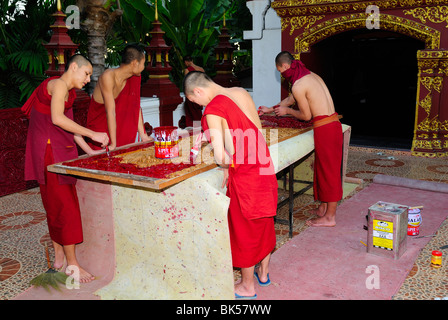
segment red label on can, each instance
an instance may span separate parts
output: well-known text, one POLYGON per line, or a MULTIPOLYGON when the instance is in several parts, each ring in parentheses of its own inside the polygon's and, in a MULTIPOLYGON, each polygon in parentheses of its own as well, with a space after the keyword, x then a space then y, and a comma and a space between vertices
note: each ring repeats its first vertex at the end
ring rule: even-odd
POLYGON ((161 126, 163 127, 158 127, 154 129, 155 141, 154 145, 155 147, 155 158, 166 159, 173 158, 179 156, 179 151, 178 138, 177 127, 173 126, 161 126))
POLYGON ((408 225, 408 230, 407 235, 412 236, 418 235, 419 233, 419 226, 416 226, 408 225))

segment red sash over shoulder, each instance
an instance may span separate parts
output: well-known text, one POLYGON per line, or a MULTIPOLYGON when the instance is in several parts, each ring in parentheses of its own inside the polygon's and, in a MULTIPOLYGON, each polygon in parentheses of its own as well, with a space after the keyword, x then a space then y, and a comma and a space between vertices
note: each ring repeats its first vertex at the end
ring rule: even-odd
POLYGON ((290 68, 282 73, 282 75, 289 83, 293 84, 298 80, 304 76, 305 76, 311 73, 300 60, 293 60, 290 68))
MULTIPOLYGON (((55 163, 61 162, 73 159, 78 156, 76 145, 74 141, 74 135, 53 124, 51 118, 51 97, 48 92, 47 88, 48 82, 59 77, 52 77, 45 80, 33 93, 21 109, 30 119, 27 137, 25 160, 25 180, 36 180, 41 184, 45 184, 44 171, 44 157, 47 144, 49 140, 52 145, 52 150, 55 163)), ((69 97, 65 104, 65 114, 69 119, 73 120, 73 112, 72 108, 76 95, 75 89, 69 90, 69 97)), ((73 184, 77 180, 71 176, 59 175, 59 182, 62 184, 73 184)))
MULTIPOLYGON (((240 202, 242 213, 249 219, 253 219, 271 216, 275 216, 277 207, 277 197, 272 194, 277 192, 278 185, 275 176, 274 168, 266 142, 260 130, 254 125, 231 99, 223 95, 219 95, 208 104, 204 112, 204 116, 208 114, 214 114, 226 119, 233 138, 233 142, 235 151, 232 161, 232 166, 229 170, 229 174, 233 175, 233 179, 229 180, 230 188, 237 190, 238 197, 242 199, 240 202)), ((205 116, 202 119, 202 128, 210 142, 207 122, 205 116)))
POLYGON ((232 165, 229 169, 229 177, 227 189, 227 195, 230 199, 228 219, 233 263, 234 267, 248 267, 253 266, 260 261, 274 249, 276 241, 273 217, 276 213, 277 207, 277 190, 278 186, 272 161, 266 142, 261 132, 231 99, 223 95, 218 95, 207 105, 202 118, 202 127, 207 138, 210 142, 210 136, 206 119, 206 115, 213 114, 225 119, 231 131, 235 152, 232 165))
MULTIPOLYGON (((117 147, 135 142, 138 130, 138 123, 140 112, 141 112, 140 103, 141 76, 132 76, 127 81, 123 89, 116 98, 115 101, 116 127, 117 147)), ((97 132, 109 132, 108 127, 105 105, 97 102, 92 98, 90 102, 87 118, 87 128, 97 132)), ((89 142, 92 148, 97 149, 101 149, 101 147, 93 142, 89 142)))
MULTIPOLYGON (((51 114, 51 96, 49 95, 47 90, 42 90, 42 87, 46 89, 49 81, 60 78, 56 76, 54 77, 50 77, 45 80, 34 90, 32 94, 21 108, 21 111, 29 118, 33 107, 41 113, 49 115, 51 114)), ((71 108, 76 97, 76 93, 74 89, 69 92, 69 97, 67 103, 66 101, 65 108, 67 109, 71 108)))

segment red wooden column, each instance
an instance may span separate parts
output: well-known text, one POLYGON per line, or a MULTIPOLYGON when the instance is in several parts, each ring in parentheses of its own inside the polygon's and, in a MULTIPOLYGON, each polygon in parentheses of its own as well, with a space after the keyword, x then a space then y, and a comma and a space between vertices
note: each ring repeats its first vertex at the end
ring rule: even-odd
MULTIPOLYGON (((49 66, 45 73, 49 76, 59 76, 64 73, 66 64, 69 58, 76 53, 79 45, 72 42, 70 37, 67 32, 68 28, 64 20, 66 16, 62 11, 60 0, 57 1, 57 12, 53 14, 55 21, 50 27, 52 31, 52 36, 49 42, 43 46, 48 50, 49 66)), ((76 89, 77 96, 73 105, 74 117, 75 121, 85 127, 87 119, 87 114, 90 101, 90 97, 84 90, 76 89)))
POLYGON ((240 81, 233 75, 232 71, 233 67, 232 58, 234 49, 230 42, 230 36, 227 29, 224 16, 223 28, 222 26, 221 30, 221 34, 217 37, 219 38, 219 42, 215 50, 216 59, 215 68, 217 71, 217 73, 213 80, 218 84, 225 87, 231 87, 240 86, 240 81))
POLYGON ((152 37, 149 46, 145 47, 148 57, 148 63, 146 69, 149 74, 149 79, 141 86, 141 97, 155 97, 159 98, 159 121, 161 126, 169 126, 173 125, 173 112, 179 104, 183 102, 179 88, 169 79, 169 74, 172 69, 169 63, 169 58, 168 56, 171 46, 167 46, 165 41, 163 38, 164 33, 161 29, 161 24, 158 20, 157 8, 155 20, 153 23, 153 29, 150 33, 152 37))

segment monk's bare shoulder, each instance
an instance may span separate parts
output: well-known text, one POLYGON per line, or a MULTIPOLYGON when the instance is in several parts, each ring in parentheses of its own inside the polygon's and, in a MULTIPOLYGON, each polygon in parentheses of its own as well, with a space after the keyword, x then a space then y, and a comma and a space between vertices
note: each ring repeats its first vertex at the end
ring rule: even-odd
POLYGON ((106 69, 99 78, 98 85, 99 83, 99 89, 104 93, 109 92, 113 92, 116 86, 116 73, 114 69, 106 69))
POLYGON ((232 88, 228 88, 230 94, 231 93, 233 95, 246 96, 244 97, 250 96, 246 89, 239 87, 230 87, 232 88))
POLYGON ((104 83, 114 83, 115 81, 115 70, 113 69, 107 69, 100 75, 99 80, 100 81, 104 83))
POLYGON ((47 87, 48 94, 51 96, 55 94, 56 92, 60 94, 64 93, 64 97, 68 92, 67 84, 62 80, 58 78, 57 79, 53 79, 48 82, 47 87))

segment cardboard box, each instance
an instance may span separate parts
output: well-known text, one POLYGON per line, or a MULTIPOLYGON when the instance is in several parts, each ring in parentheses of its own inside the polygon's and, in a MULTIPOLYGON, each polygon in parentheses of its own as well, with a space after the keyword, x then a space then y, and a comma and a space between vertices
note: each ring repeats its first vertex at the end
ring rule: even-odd
POLYGON ((367 252, 376 255, 390 258, 397 259, 406 251, 407 227, 408 223, 408 206, 380 201, 370 207, 368 211, 368 229, 367 252))

